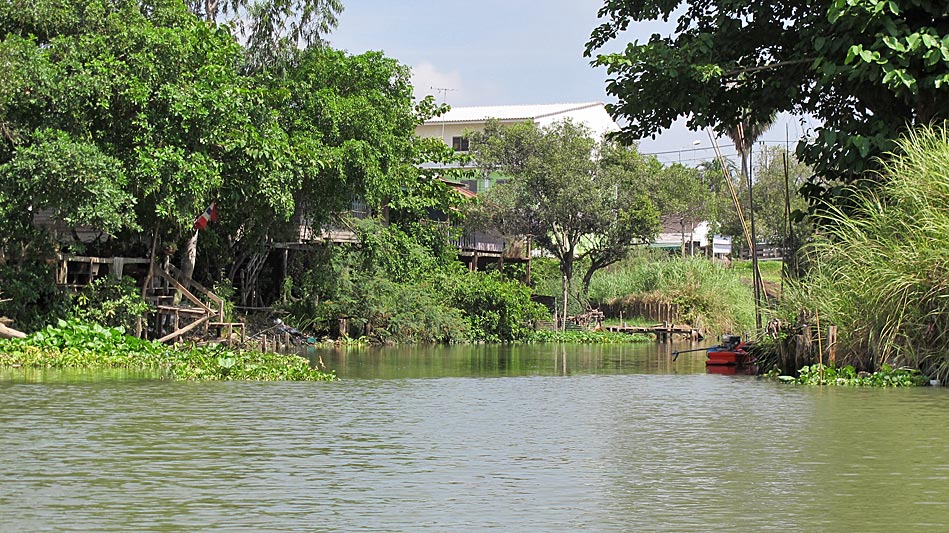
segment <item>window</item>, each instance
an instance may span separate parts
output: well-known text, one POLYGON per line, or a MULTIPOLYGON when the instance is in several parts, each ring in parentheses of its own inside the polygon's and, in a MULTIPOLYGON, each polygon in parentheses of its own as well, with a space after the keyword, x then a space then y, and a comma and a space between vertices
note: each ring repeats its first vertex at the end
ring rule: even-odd
POLYGON ((452 138, 452 147, 454 151, 466 152, 469 151, 469 141, 466 137, 456 136, 452 138))

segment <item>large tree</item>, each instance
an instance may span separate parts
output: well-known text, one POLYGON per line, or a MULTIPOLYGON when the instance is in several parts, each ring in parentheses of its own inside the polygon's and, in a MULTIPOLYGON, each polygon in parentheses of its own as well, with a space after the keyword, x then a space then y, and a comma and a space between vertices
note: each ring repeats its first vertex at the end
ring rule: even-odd
POLYGON ((295 51, 281 73, 243 71, 242 49, 228 29, 193 16, 178 0, 130 1, 73 0, 0 5, 0 65, 4 65, 4 81, 0 85, 0 245, 22 239, 36 211, 44 207, 69 225, 90 224, 118 238, 109 242, 112 253, 137 253, 155 241, 161 249, 185 250, 194 239, 193 220, 215 199, 220 221, 202 232, 203 282, 243 279, 252 284, 269 242, 300 228, 292 215, 301 214, 316 227, 360 197, 378 210, 383 203, 422 210, 446 198, 438 181, 412 163, 438 158, 432 143, 416 139, 414 126, 439 110, 430 99, 414 103, 407 68, 377 52, 354 56, 320 47, 295 51))
POLYGON ((600 144, 584 126, 565 120, 542 128, 529 122, 503 127, 496 120, 488 123, 484 131, 473 135, 470 143, 473 156, 481 168, 497 170, 511 179, 488 190, 481 198, 481 217, 503 233, 513 235, 531 235, 536 243, 558 258, 562 277, 562 314, 566 316, 566 305, 576 264, 588 259, 588 269, 584 276, 584 293, 594 272, 624 258, 632 246, 648 242, 655 234, 658 224, 658 212, 643 190, 647 166, 634 148, 600 144))
POLYGON ((722 135, 741 123, 763 123, 777 111, 815 116, 823 125, 815 136, 798 143, 797 156, 816 171, 817 178, 805 189, 812 200, 846 201, 832 196, 846 190, 836 185, 864 178, 878 156, 896 147, 892 142, 909 127, 949 119, 949 12, 942 0, 710 0, 606 0, 598 15, 606 20, 594 30, 585 52, 590 56, 629 31, 634 39, 622 52, 599 54, 594 63, 606 67, 610 77, 606 90, 619 99, 610 109, 614 116, 628 119, 621 135, 631 141, 669 128, 676 119, 687 116, 690 128, 711 128, 722 135), (677 22, 670 35, 639 35, 635 23, 670 18, 677 22))
POLYGON ((255 70, 281 64, 288 59, 296 48, 320 47, 323 43, 323 37, 338 26, 338 16, 343 10, 343 3, 338 0, 185 0, 194 13, 210 22, 217 22, 235 29, 237 35, 244 43, 248 65, 255 70))

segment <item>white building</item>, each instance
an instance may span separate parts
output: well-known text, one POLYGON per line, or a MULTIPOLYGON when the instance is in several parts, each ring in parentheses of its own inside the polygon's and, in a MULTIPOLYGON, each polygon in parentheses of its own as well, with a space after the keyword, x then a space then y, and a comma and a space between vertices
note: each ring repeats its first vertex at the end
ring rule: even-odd
POLYGON ((620 130, 607 112, 603 103, 599 102, 579 103, 458 107, 454 107, 442 116, 432 118, 416 128, 416 134, 423 138, 438 137, 457 151, 467 151, 467 141, 464 137, 466 133, 482 131, 488 119, 497 119, 503 124, 514 124, 522 122, 532 122, 541 127, 566 119, 570 119, 589 128, 595 138, 600 138, 606 133, 620 130))
MULTIPOLYGON (((684 245, 687 255, 710 255, 707 248, 709 244, 710 223, 706 221, 693 221, 684 217, 672 216, 663 216, 661 220, 662 228, 651 246, 655 248, 660 248, 674 251, 677 255, 684 245)), ((731 255, 732 238, 719 235, 713 235, 711 240, 713 246, 711 256, 719 258, 731 255)))

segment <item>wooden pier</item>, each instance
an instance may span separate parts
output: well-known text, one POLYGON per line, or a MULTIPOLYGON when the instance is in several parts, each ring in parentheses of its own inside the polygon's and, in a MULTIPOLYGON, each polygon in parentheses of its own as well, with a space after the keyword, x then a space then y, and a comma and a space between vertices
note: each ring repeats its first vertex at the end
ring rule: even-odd
POLYGON ((690 325, 678 325, 671 323, 664 323, 651 326, 637 326, 619 325, 605 326, 606 331, 631 334, 654 334, 658 342, 667 342, 672 340, 674 335, 678 335, 693 340, 700 340, 704 338, 699 330, 690 325))

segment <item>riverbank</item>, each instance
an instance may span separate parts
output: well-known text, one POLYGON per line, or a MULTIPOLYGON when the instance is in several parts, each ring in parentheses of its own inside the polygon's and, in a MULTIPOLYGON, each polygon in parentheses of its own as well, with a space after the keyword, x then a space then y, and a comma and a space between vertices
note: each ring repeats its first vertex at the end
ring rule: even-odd
POLYGON ((177 380, 212 381, 218 380, 295 381, 329 381, 337 379, 334 372, 311 367, 309 361, 297 355, 269 353, 251 350, 233 350, 218 346, 169 346, 126 335, 122 329, 75 321, 59 321, 57 326, 49 326, 22 339, 0 340, 0 367, 16 368, 75 369, 126 369, 158 372, 163 378, 177 380))

